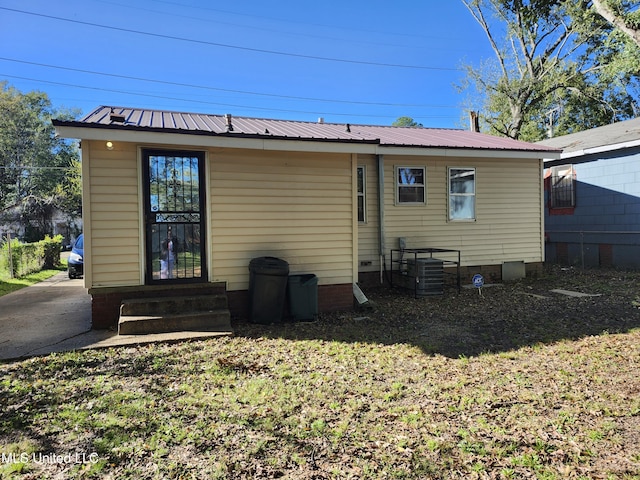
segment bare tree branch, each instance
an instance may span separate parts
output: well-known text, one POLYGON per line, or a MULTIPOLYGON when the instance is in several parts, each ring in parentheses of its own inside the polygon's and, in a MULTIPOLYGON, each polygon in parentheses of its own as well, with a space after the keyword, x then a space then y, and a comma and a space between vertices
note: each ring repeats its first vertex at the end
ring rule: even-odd
POLYGON ((504 57, 501 51, 498 47, 494 39, 488 24, 485 18, 479 1, 475 1, 462 0, 463 4, 465 5, 472 15, 481 26, 485 32, 492 48, 501 66, 502 71, 504 76, 508 77, 508 71, 505 65, 504 57), (475 2, 476 9, 472 8, 475 2))

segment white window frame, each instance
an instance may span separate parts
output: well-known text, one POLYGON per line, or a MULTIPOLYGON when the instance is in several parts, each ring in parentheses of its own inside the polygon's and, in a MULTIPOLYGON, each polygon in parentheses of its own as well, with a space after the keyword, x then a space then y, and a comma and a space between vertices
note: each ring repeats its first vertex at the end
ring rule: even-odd
POLYGON ((366 166, 362 165, 357 165, 357 175, 356 182, 357 196, 358 202, 357 207, 358 223, 367 223, 367 218, 366 185, 366 166), (358 178, 361 171, 362 178, 362 191, 360 191, 358 178), (360 198, 362 198, 362 218, 360 218, 360 214, 359 203, 360 198))
POLYGON ((448 195, 447 202, 447 217, 450 222, 472 222, 476 221, 477 213, 477 171, 475 167, 447 167, 447 191, 448 195), (452 179, 451 175, 453 170, 473 171, 473 192, 452 192, 452 179), (457 198, 461 198, 462 197, 473 197, 473 213, 471 217, 457 218, 452 216, 452 201, 457 198))
POLYGON ((406 165, 397 165, 394 170, 395 192, 395 205, 402 206, 421 206, 427 204, 427 173, 426 166, 406 165), (400 173, 402 169, 422 170, 423 183, 408 184, 401 183, 399 179, 400 173), (416 202, 401 201, 400 194, 402 188, 422 188, 423 192, 423 200, 416 202))
POLYGON ((576 197, 575 193, 576 187, 576 178, 575 171, 572 164, 565 164, 551 167, 551 175, 549 195, 549 200, 551 208, 559 209, 566 208, 576 208, 576 197))

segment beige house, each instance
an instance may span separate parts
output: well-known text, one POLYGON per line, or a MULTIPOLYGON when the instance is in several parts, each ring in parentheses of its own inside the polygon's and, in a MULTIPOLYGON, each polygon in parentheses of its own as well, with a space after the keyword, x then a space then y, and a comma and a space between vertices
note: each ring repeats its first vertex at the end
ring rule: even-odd
POLYGON ((479 272, 499 280, 504 263, 517 262, 534 271, 544 262, 542 158, 559 157, 559 152, 546 147, 460 130, 372 126, 285 121, 109 107, 100 107, 80 121, 53 120, 58 136, 81 139, 85 246, 85 284, 93 298, 93 323, 98 329, 116 324, 120 300, 138 295, 166 295, 169 291, 225 287, 233 314, 245 317, 247 310, 250 260, 267 255, 288 261, 290 273, 314 273, 318 279, 318 301, 320 311, 353 307, 352 286, 355 282, 380 281, 392 267, 389 256, 403 238, 407 248, 438 248, 459 250, 463 277, 479 272))

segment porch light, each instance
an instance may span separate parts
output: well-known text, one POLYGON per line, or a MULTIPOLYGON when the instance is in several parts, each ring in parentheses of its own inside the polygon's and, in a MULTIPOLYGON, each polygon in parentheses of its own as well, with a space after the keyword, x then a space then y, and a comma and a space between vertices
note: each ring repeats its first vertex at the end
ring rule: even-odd
POLYGON ((114 145, 112 141, 107 141, 106 144, 106 148, 109 150, 113 150, 114 146, 114 145))

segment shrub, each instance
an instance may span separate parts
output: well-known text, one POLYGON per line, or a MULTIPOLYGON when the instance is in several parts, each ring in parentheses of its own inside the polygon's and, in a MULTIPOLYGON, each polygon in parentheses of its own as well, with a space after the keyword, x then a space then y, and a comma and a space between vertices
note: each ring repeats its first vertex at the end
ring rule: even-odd
POLYGON ((57 235, 52 238, 47 235, 44 240, 32 243, 23 243, 16 239, 11 240, 10 244, 6 241, 2 246, 2 268, 8 272, 12 268, 12 277, 22 277, 31 273, 36 272, 45 268, 53 268, 59 265, 63 236, 57 235), (9 251, 11 258, 9 261, 9 251))
POLYGON ((63 239, 62 235, 57 235, 52 238, 47 235, 44 240, 38 243, 43 243, 44 255, 44 262, 43 267, 49 269, 54 268, 60 265, 60 255, 62 247, 62 243, 63 239))

